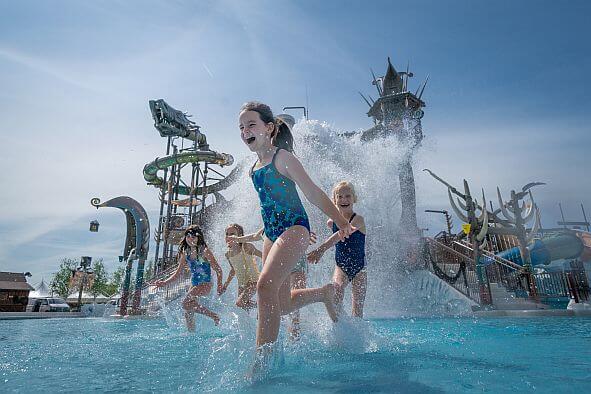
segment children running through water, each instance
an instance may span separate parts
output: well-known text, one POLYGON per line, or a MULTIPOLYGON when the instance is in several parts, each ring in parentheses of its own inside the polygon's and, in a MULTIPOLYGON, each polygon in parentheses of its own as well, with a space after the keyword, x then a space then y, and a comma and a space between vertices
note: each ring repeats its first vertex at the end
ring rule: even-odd
POLYGON ((227 227, 225 232, 228 249, 225 255, 231 267, 230 272, 226 281, 222 287, 222 293, 225 292, 235 275, 238 282, 238 295, 235 305, 248 311, 256 307, 256 303, 252 298, 256 291, 257 282, 259 277, 259 270, 255 260, 255 256, 261 258, 262 256, 261 252, 249 243, 239 240, 244 234, 243 227, 238 224, 232 224, 227 227))
MULTIPOLYGON (((302 257, 292 270, 289 277, 291 288, 292 290, 305 288, 306 284, 307 262, 305 257, 302 257)), ((264 241, 264 228, 260 228, 257 232, 251 234, 235 236, 235 235, 226 233, 226 242, 249 242, 264 241)), ((291 324, 289 328, 290 336, 293 341, 299 339, 300 329, 300 314, 298 309, 290 314, 291 318, 291 324)), ((314 232, 310 232, 310 246, 316 242, 316 235, 314 232)))
POLYGON ((189 331, 195 331, 195 323, 194 312, 210 317, 217 326, 220 320, 219 316, 215 313, 199 303, 197 297, 208 295, 212 289, 211 276, 211 269, 215 270, 217 277, 217 291, 219 296, 222 292, 222 271, 214 256, 208 248, 205 242, 202 230, 199 226, 194 225, 189 227, 185 230, 183 239, 179 247, 178 256, 179 265, 174 274, 165 280, 159 280, 154 283, 155 286, 162 287, 178 279, 184 269, 188 268, 191 273, 191 287, 182 304, 185 314, 186 325, 189 331))
POLYGON ((338 229, 332 219, 328 220, 327 224, 334 234, 315 250, 308 254, 308 262, 316 264, 327 250, 336 245, 335 257, 336 263, 333 279, 335 285, 337 305, 342 305, 345 289, 350 281, 352 285, 352 316, 362 318, 367 285, 367 276, 365 268, 365 223, 363 217, 353 212, 353 204, 358 200, 353 185, 346 181, 341 181, 332 189, 333 200, 339 211, 357 230, 348 239, 342 240, 338 233, 338 229))
POLYGON ((258 317, 256 339, 257 353, 263 356, 278 337, 281 315, 290 313, 310 303, 323 302, 331 319, 336 322, 337 314, 334 304, 334 288, 331 283, 319 288, 309 288, 290 291, 289 275, 308 247, 310 226, 307 216, 296 189, 296 185, 300 188, 308 200, 319 208, 332 219, 338 228, 340 236, 347 237, 356 230, 339 211, 328 197, 310 178, 300 162, 293 154, 293 137, 289 128, 283 121, 276 119, 268 105, 256 102, 249 102, 242 106, 239 116, 239 125, 242 140, 258 157, 250 172, 250 177, 259 196, 264 227, 265 238, 263 248, 263 268, 257 285, 258 299, 258 317))

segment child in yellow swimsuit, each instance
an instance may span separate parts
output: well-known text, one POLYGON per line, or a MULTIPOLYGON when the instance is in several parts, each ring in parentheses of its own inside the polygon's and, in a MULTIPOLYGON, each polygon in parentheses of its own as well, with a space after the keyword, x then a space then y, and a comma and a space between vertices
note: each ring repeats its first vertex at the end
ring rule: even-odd
MULTIPOLYGON (((290 285, 292 290, 302 289, 306 288, 306 277, 308 270, 307 262, 305 256, 297 262, 297 263, 290 273, 290 285)), ((226 233, 226 242, 251 242, 262 241, 264 236, 264 228, 260 228, 257 232, 250 234, 244 235, 242 230, 240 236, 226 233)), ((290 314, 291 318, 291 324, 289 328, 290 337, 293 341, 299 339, 300 329, 300 314, 298 309, 290 314)), ((311 231, 310 234, 310 245, 316 243, 316 234, 311 231)))
POLYGON ((251 244, 237 241, 234 237, 240 237, 244 235, 243 227, 235 223, 229 225, 226 229, 226 243, 228 248, 225 255, 231 267, 228 277, 222 288, 224 293, 235 275, 238 282, 238 296, 235 305, 246 310, 256 308, 257 304, 252 298, 255 293, 260 272, 256 263, 255 256, 262 258, 262 253, 251 244))

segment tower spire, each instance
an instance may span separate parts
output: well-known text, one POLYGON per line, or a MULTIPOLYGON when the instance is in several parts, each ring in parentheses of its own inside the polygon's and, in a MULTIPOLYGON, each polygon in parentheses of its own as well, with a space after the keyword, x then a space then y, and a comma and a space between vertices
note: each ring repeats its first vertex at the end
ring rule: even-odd
POLYGON ((383 82, 383 96, 402 92, 403 88, 403 84, 402 79, 391 63, 390 57, 388 57, 388 67, 383 82))

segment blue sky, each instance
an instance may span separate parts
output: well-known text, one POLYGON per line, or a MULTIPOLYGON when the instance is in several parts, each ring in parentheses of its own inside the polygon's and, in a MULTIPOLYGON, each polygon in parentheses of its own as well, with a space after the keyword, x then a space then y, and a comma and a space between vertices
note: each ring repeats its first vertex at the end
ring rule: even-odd
MULTIPOLYGON (((89 205, 90 198, 127 194, 141 201, 149 211, 156 209, 156 190, 145 185, 140 171, 145 163, 163 154, 163 141, 153 128, 146 100, 159 97, 191 113, 207 134, 211 147, 240 156, 248 154, 238 138, 236 114, 242 102, 256 98, 276 108, 305 104, 307 92, 311 118, 325 121, 342 131, 367 129, 371 124, 358 91, 374 95, 368 68, 384 73, 388 55, 399 70, 405 68, 408 60, 416 77, 410 82, 413 87, 430 74, 430 81, 424 97, 427 106, 423 124, 426 140, 417 157, 420 167, 427 166, 459 186, 462 177, 492 192, 497 184, 507 192, 535 179, 549 183, 536 192, 546 226, 555 225, 561 200, 568 216, 578 220, 581 201, 591 208, 587 153, 591 145, 589 127, 591 48, 588 18, 591 5, 584 1, 426 1, 404 2, 382 1, 168 1, 34 2, 0 2, 0 109, 0 163, 4 187, 0 200, 0 270, 33 272, 32 283, 50 275, 61 257, 103 256, 112 267, 123 243, 122 216, 117 212, 100 211, 101 231, 97 234, 87 233, 88 222, 99 216, 89 205)), ((420 208, 448 208, 444 190, 415 168, 420 208)), ((423 225, 434 229, 443 224, 419 213, 423 225)))

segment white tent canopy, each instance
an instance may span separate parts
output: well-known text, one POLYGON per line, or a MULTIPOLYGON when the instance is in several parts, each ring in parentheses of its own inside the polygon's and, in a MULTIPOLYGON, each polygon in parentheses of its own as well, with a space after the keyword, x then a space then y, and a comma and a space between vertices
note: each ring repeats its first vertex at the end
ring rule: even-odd
MULTIPOLYGON (((91 294, 87 292, 83 291, 82 294, 82 298, 81 302, 84 303, 94 303, 92 302, 103 303, 109 301, 109 298, 103 295, 98 295, 96 298, 91 294)), ((75 291, 68 296, 66 300, 68 302, 74 303, 78 302, 79 292, 80 291, 75 291)))
POLYGON ((35 298, 50 297, 51 293, 43 278, 42 277, 42 281, 35 287, 35 290, 29 293, 29 298, 35 298))

